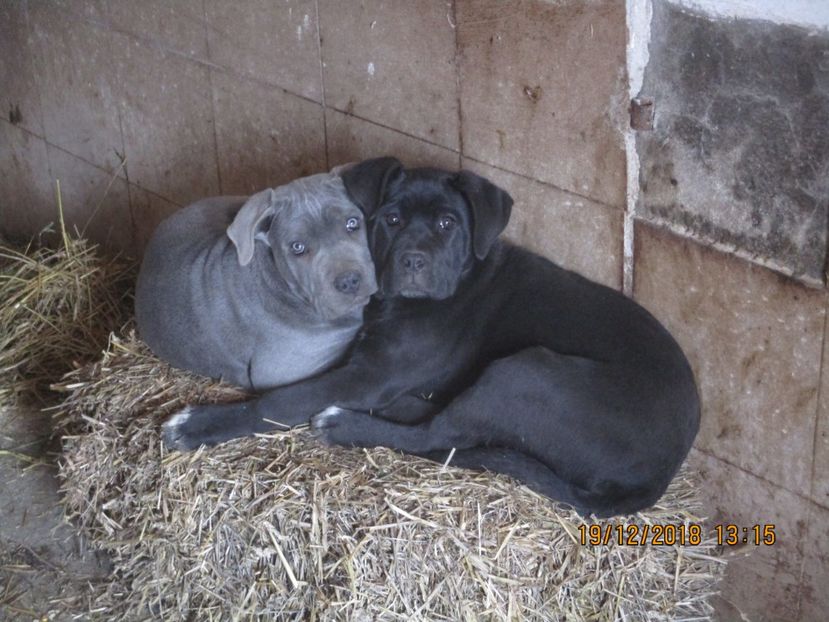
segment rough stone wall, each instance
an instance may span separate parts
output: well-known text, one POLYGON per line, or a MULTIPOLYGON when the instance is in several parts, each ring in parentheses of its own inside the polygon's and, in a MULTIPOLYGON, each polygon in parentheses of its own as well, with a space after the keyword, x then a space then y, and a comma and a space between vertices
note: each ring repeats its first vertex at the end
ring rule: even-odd
POLYGON ((827 215, 829 211, 829 33, 757 20, 714 20, 662 1, 654 4, 650 57, 641 94, 653 99, 656 116, 654 131, 639 134, 638 146, 642 163, 639 215, 665 221, 706 242, 712 242, 814 284, 823 283, 827 245, 827 215))

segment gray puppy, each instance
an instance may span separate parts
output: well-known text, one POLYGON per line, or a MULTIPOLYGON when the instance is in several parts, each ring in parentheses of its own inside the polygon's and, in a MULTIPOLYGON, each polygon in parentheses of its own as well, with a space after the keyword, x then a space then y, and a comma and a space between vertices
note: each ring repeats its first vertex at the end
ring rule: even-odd
POLYGON ((304 379, 330 366, 341 356, 361 326, 363 308, 377 288, 374 268, 367 246, 363 213, 348 197, 338 170, 311 176, 248 197, 218 197, 201 200, 173 214, 158 227, 146 249, 136 288, 136 316, 139 333, 155 354, 176 367, 228 381, 248 389, 262 390, 304 379))

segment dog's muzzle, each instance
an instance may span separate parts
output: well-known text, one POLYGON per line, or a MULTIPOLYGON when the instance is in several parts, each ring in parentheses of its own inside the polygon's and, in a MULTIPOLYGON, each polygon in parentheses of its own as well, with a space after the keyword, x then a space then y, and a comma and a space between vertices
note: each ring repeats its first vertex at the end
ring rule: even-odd
POLYGON ((430 297, 432 286, 432 265, 430 257, 424 252, 414 250, 402 251, 393 258, 391 269, 387 271, 383 280, 385 292, 392 295, 398 295, 408 298, 421 298, 430 297))

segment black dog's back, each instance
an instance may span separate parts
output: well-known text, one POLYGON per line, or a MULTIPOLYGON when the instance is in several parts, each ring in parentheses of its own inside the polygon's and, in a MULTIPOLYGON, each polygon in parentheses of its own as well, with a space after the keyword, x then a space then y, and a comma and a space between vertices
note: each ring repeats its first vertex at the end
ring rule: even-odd
MULTIPOLYGON (((471 338, 483 346, 476 358, 480 371, 470 386, 456 386, 451 393, 463 396, 463 404, 452 411, 463 429, 493 429, 480 440, 479 446, 457 451, 454 458, 458 466, 480 467, 512 475, 542 493, 598 515, 628 513, 651 505, 664 491, 689 450, 699 426, 699 402, 691 367, 673 338, 649 312, 620 293, 560 267, 524 249, 505 244, 492 250, 484 263, 494 263, 473 275, 474 289, 488 293, 468 298, 469 314, 478 318, 477 334, 471 338), (497 419, 506 419, 506 425, 491 425, 497 419)), ((443 326, 447 333, 469 330, 468 326, 443 326)), ((463 291, 459 291, 457 303, 465 300, 463 291)))
POLYGON ((488 286, 489 300, 480 301, 484 306, 499 305, 509 314, 512 341, 518 339, 524 334, 535 344, 542 344, 560 353, 605 361, 637 359, 640 364, 651 363, 656 370, 667 363, 674 362, 687 369, 684 356, 673 338, 648 311, 619 292, 561 267, 547 259, 528 250, 503 242, 500 248, 493 249, 491 259, 499 263, 488 286), (508 308, 503 307, 503 300, 508 300, 508 308))

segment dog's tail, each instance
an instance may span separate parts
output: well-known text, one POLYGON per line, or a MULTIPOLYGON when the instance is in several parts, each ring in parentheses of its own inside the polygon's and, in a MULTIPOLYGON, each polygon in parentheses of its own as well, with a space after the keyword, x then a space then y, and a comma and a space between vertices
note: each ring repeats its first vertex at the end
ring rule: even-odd
MULTIPOLYGON (((662 496, 665 487, 627 487, 615 481, 600 482, 591 490, 577 486, 562 479, 545 464, 523 453, 506 448, 487 447, 456 450, 449 462, 450 466, 480 470, 486 470, 511 476, 535 491, 558 501, 571 505, 582 515, 593 514, 600 517, 631 514, 651 506, 662 496)), ((445 462, 449 455, 449 451, 429 452, 422 456, 438 462, 445 462)))

